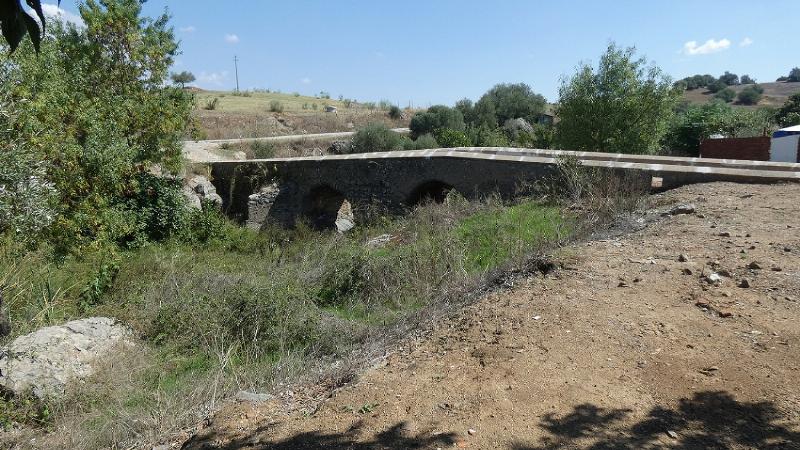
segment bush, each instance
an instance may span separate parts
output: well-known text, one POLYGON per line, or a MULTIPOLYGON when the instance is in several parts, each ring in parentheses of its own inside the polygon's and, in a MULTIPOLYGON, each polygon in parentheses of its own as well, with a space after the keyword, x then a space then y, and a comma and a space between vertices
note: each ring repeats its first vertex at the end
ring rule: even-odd
POLYGON ((760 85, 751 85, 740 91, 737 97, 739 103, 745 105, 754 105, 758 104, 762 97, 763 89, 760 85))
POLYGON ((16 123, 9 137, 12 142, 29 142, 36 160, 49 162, 44 167, 46 180, 58 192, 57 212, 47 234, 59 254, 111 243, 130 245, 148 239, 165 238, 184 225, 181 186, 144 175, 156 165, 166 172, 177 173, 182 164, 182 138, 188 126, 193 101, 191 95, 179 88, 167 85, 168 71, 178 50, 166 16, 150 19, 141 17, 142 3, 129 0, 89 0, 80 8, 84 29, 54 22, 37 55, 29 46, 21 47, 12 60, 4 52, 0 53, 0 63, 13 100, 7 106, 16 123))
POLYGON ((403 136, 390 130, 387 126, 381 123, 371 123, 356 132, 352 140, 352 144, 350 147, 350 153, 363 153, 399 150, 403 150, 403 136))
POLYGON ((439 144, 434 136, 430 134, 426 134, 417 138, 415 142, 417 149, 432 149, 439 148, 439 144))
POLYGON ((219 99, 215 97, 211 99, 206 100, 206 102, 203 107, 206 110, 216 110, 218 103, 219 99))
POLYGON ((250 151, 253 159, 265 159, 274 158, 275 154, 275 145, 271 142, 259 140, 251 141, 250 147, 250 151))
POLYGON ((479 127, 469 127, 466 132, 470 145, 480 147, 505 147, 509 146, 509 140, 506 135, 502 130, 485 126, 481 126, 479 127))
POLYGON ((716 93, 725 89, 729 86, 728 85, 720 80, 717 80, 713 82, 708 84, 707 88, 710 93, 716 93))
POLYGON ((284 111, 284 107, 283 103, 277 100, 271 100, 269 106, 269 110, 270 112, 281 113, 284 111))
POLYGON ((785 127, 796 125, 800 125, 800 92, 792 95, 776 113, 775 117, 776 121, 780 126, 785 127))
POLYGON ((443 148, 468 147, 472 146, 472 143, 467 135, 462 131, 445 128, 440 128, 435 133, 435 139, 439 145, 443 148))
POLYGON ((735 99, 737 94, 732 88, 726 88, 717 92, 714 97, 727 103, 731 102, 735 99))
POLYGON ((740 81, 741 84, 756 84, 756 80, 754 79, 748 75, 742 75, 740 81))
POLYGON ((794 67, 790 72, 788 76, 786 79, 787 82, 800 82, 800 67, 794 67))
POLYGON ((388 113, 387 113, 390 118, 394 120, 398 120, 402 117, 402 113, 401 109, 397 106, 396 105, 392 105, 389 109, 388 113))
POLYGON ((412 118, 409 127, 413 138, 426 134, 434 134, 441 129, 448 129, 462 132, 465 128, 464 118, 462 114, 459 110, 440 105, 430 107, 426 112, 418 112, 412 118))
POLYGON ((511 119, 521 118, 531 123, 536 122, 541 114, 545 111, 546 101, 544 97, 535 93, 526 83, 508 84, 503 83, 496 85, 483 95, 476 105, 475 122, 471 122, 472 125, 479 126, 486 125, 493 129, 511 119), (494 117, 490 118, 489 111, 494 111, 494 117))

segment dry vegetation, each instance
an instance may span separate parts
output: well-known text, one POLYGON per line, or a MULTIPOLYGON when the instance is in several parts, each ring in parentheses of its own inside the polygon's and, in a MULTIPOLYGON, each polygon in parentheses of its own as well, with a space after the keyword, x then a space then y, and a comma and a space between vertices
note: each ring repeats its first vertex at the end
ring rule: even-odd
MULTIPOLYGON (((278 93, 256 92, 245 92, 238 94, 227 92, 199 91, 195 93, 195 128, 194 139, 221 139, 244 138, 351 131, 374 122, 383 123, 392 128, 405 127, 413 112, 407 110, 401 119, 391 119, 380 105, 351 102, 320 98, 278 93), (338 113, 326 113, 324 109, 327 105, 337 107, 338 113), (213 109, 207 109, 211 104, 215 104, 213 109)), ((388 103, 382 105, 387 108, 388 103)))
MULTIPOLYGON (((782 82, 773 82, 769 83, 759 83, 760 86, 764 88, 764 93, 762 98, 758 105, 747 106, 733 104, 738 107, 754 109, 762 107, 779 107, 783 105, 791 95, 800 92, 800 82, 796 83, 782 82)), ((714 100, 714 95, 704 88, 689 90, 684 92, 683 99, 691 103, 698 104, 708 103, 714 100)), ((737 94, 750 85, 737 85, 729 87, 737 93, 737 94)))

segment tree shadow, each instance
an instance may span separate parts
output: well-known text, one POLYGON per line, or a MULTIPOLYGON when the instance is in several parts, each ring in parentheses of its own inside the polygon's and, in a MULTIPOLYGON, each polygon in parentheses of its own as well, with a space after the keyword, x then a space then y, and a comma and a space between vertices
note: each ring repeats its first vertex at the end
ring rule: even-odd
POLYGON ((261 428, 254 433, 243 438, 219 443, 219 436, 212 434, 194 437, 182 446, 182 450, 234 450, 238 449, 303 450, 325 449, 334 450, 364 450, 381 449, 390 450, 435 448, 439 446, 452 446, 455 442, 455 434, 451 433, 435 434, 429 430, 412 436, 405 429, 407 423, 401 422, 371 437, 360 437, 363 424, 360 420, 343 433, 304 432, 282 441, 259 440, 256 435, 268 432, 268 428, 261 428))
POLYGON ((798 424, 792 423, 770 402, 747 403, 737 401, 730 393, 717 391, 695 393, 692 399, 682 399, 674 410, 660 407, 653 408, 645 419, 628 427, 620 423, 630 414, 631 410, 601 408, 590 404, 579 405, 570 413, 560 418, 551 413, 542 417, 540 427, 549 433, 537 446, 518 443, 511 446, 512 450, 541 450, 561 448, 614 449, 620 450, 650 448, 689 449, 722 449, 737 448, 780 449, 800 449, 800 432, 792 430, 798 428, 798 424))

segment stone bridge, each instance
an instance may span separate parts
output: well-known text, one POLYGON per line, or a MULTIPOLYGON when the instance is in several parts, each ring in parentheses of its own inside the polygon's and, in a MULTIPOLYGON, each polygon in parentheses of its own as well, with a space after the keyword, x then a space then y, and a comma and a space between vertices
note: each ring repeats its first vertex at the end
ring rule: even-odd
POLYGON ((262 160, 209 161, 212 180, 223 200, 223 209, 231 217, 256 229, 268 221, 290 227, 303 220, 319 228, 335 227, 351 207, 355 221, 375 211, 399 213, 426 199, 442 200, 448 191, 455 190, 469 199, 496 193, 508 198, 523 192, 535 182, 556 173, 558 158, 568 155, 578 158, 583 166, 605 168, 620 176, 641 180, 656 190, 668 189, 691 183, 720 181, 763 183, 800 180, 800 164, 576 152, 505 148, 458 148, 262 160))

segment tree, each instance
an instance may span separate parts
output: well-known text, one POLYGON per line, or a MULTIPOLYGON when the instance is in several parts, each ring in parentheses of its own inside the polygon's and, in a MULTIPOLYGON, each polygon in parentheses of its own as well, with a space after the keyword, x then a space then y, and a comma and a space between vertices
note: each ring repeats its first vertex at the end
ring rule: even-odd
POLYGON ((788 76, 786 81, 791 82, 800 82, 800 67, 794 67, 790 72, 788 76))
POLYGON ((737 85, 740 83, 739 78, 737 75, 727 71, 721 76, 720 75, 719 81, 720 81, 729 86, 737 85))
POLYGON ((739 103, 745 105, 757 105, 762 98, 763 90, 762 86, 756 85, 751 85, 740 91, 737 97, 739 103))
POLYGON ((40 55, 22 47, 11 60, 0 55, 0 64, 7 72, 7 81, 12 90, 9 107, 16 121, 9 138, 28 143, 37 154, 37 160, 46 162, 46 179, 58 194, 58 210, 48 234, 57 251, 66 252, 76 248, 113 243, 126 246, 142 244, 145 240, 168 238, 186 225, 185 205, 179 180, 151 176, 149 169, 157 164, 165 171, 178 173, 182 164, 181 140, 189 120, 192 104, 190 95, 177 88, 164 85, 178 47, 166 14, 153 19, 141 16, 142 3, 138 0, 88 0, 79 8, 85 27, 56 23, 42 42, 40 55))
POLYGON ((418 112, 412 118, 409 127, 411 131, 411 135, 414 139, 425 134, 432 134, 436 135, 436 132, 441 129, 449 129, 457 131, 463 131, 465 127, 464 117, 459 110, 442 105, 436 105, 431 107, 425 112, 418 112))
POLYGON ((725 102, 728 103, 732 102, 736 97, 736 92, 732 89, 728 87, 720 91, 715 94, 715 98, 716 98, 725 102))
POLYGON ((672 86, 672 80, 655 65, 648 66, 644 58, 635 58, 635 48, 620 49, 613 42, 602 56, 596 70, 590 65, 582 65, 574 76, 563 81, 559 91, 560 98, 556 114, 560 119, 557 129, 557 142, 563 148, 572 150, 626 153, 651 153, 657 150, 671 118, 681 91, 672 86))
POLYGON ((531 87, 524 83, 508 84, 504 83, 496 85, 483 95, 475 107, 485 111, 494 108, 495 120, 490 124, 476 124, 480 125, 490 125, 493 129, 503 124, 509 119, 522 118, 531 123, 535 123, 546 107, 546 101, 544 97, 534 92, 531 87))
POLYGON ((720 80, 714 80, 707 85, 707 88, 710 93, 716 93, 725 89, 729 86, 724 82, 720 80))
POLYGON ((742 75, 740 79, 741 84, 755 84, 756 82, 756 80, 748 75, 742 75))
POLYGON ((190 72, 186 71, 183 71, 179 73, 173 73, 169 76, 173 82, 181 85, 181 88, 185 88, 186 84, 194 82, 196 79, 194 75, 190 72))
POLYGON ((775 117, 778 124, 783 127, 798 125, 800 125, 800 92, 792 95, 776 113, 775 117))

